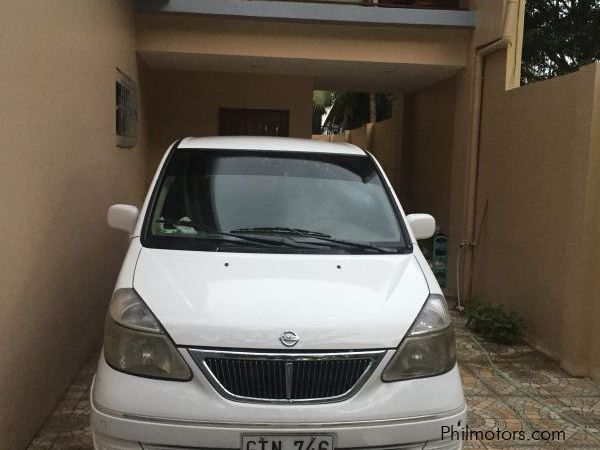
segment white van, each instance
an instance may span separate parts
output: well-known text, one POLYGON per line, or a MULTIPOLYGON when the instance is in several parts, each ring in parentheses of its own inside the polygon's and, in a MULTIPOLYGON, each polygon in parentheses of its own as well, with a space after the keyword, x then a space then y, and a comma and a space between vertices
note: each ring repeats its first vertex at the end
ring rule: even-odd
POLYGON ((141 211, 130 205, 113 205, 108 212, 108 224, 129 233, 132 239, 108 310, 103 351, 91 391, 94 445, 98 449, 174 449, 309 450, 358 449, 459 449, 461 441, 441 438, 465 426, 465 400, 456 360, 455 342, 448 308, 439 286, 416 242, 433 235, 436 222, 425 214, 406 215, 374 156, 352 145, 284 138, 222 137, 217 138, 186 138, 172 145, 161 162, 141 211))

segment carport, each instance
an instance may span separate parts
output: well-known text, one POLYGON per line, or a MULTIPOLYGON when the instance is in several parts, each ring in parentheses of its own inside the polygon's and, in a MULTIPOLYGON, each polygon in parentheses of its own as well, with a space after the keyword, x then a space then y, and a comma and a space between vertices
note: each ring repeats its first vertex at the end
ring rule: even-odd
MULTIPOLYGON (((474 274, 462 274, 465 285, 521 311, 533 325, 530 340, 574 374, 599 376, 597 363, 591 356, 599 337, 583 304, 598 305, 593 296, 595 252, 594 209, 587 208, 597 175, 590 168, 599 142, 591 124, 598 124, 599 79, 596 66, 564 79, 523 90, 506 91, 517 86, 521 30, 515 1, 460 2, 463 9, 392 9, 336 5, 333 10, 275 1, 237 1, 241 9, 230 8, 232 1, 66 2, 50 6, 24 2, 8 7, 0 28, 7 31, 7 68, 0 81, 11 87, 0 121, 8 124, 5 137, 8 172, 2 181, 2 191, 16 194, 5 197, 15 232, 5 241, 4 260, 2 333, 6 349, 0 356, 0 420, 0 446, 23 448, 44 422, 32 448, 89 448, 88 390, 99 345, 104 314, 126 242, 121 235, 106 228, 103 215, 111 203, 140 204, 158 162, 169 144, 182 136, 248 133, 264 133, 311 138, 312 91, 320 89, 386 93, 393 101, 392 119, 347 132, 341 139, 369 148, 380 159, 407 211, 432 213, 450 240, 449 296, 455 293, 457 245, 466 238, 464 260, 468 266, 477 223, 486 227, 474 274), (553 220, 545 188, 551 178, 553 212, 567 218, 571 211, 580 219, 573 242, 562 240, 562 223, 553 220), (116 102, 118 108, 134 106, 115 128, 115 79, 137 102, 116 102), (516 235, 505 241, 501 224, 508 220, 528 225, 529 247, 516 235), (530 264, 530 271, 517 272, 534 282, 509 284, 516 271, 506 245, 530 264), (539 105, 549 116, 524 122, 516 112, 528 105, 539 105), (527 154, 522 165, 499 164, 507 147, 514 161, 527 154), (577 135, 576 159, 562 136, 577 135), (560 243, 550 254, 541 250, 548 240, 560 243), (544 159, 548 147, 555 151, 556 165, 544 159), (576 122, 565 120, 583 111, 588 115, 576 122), (569 261, 568 276, 558 264, 562 260, 569 261), (562 194, 563 180, 570 181, 568 194, 562 194), (545 324, 562 323, 559 333, 545 324), (497 169, 506 183, 496 183, 497 169), (530 179, 539 188, 529 190, 530 179), (543 142, 530 136, 547 136, 543 142)), ((596 449, 597 432, 573 426, 574 417, 596 428, 599 391, 588 379, 572 379, 555 364, 526 346, 502 349, 474 341, 457 320, 463 375, 472 410, 473 426, 493 428, 497 424, 568 429, 571 443, 596 449), (536 403, 523 392, 544 397, 544 404, 536 403)))
MULTIPOLYGON (((330 22, 298 21, 253 21, 240 17, 240 12, 233 16, 211 15, 209 7, 187 10, 140 7, 143 12, 136 17, 136 45, 141 67, 140 93, 147 101, 147 114, 152 157, 158 157, 171 142, 182 135, 209 135, 246 131, 232 126, 232 110, 253 112, 280 111, 288 114, 285 128, 289 136, 311 138, 312 91, 320 89, 385 93, 394 99, 394 127, 397 139, 394 151, 400 161, 405 117, 408 121, 407 128, 416 132, 406 134, 406 145, 413 134, 417 134, 415 111, 404 112, 409 95, 438 84, 448 99, 439 111, 423 110, 422 115, 449 125, 454 123, 454 100, 456 88, 450 83, 443 84, 467 65, 467 53, 471 30, 468 16, 458 15, 454 22, 440 21, 443 26, 390 26, 386 23, 362 24, 338 20, 330 22)), ((399 171, 399 166, 386 168, 399 171)), ((424 103, 436 103, 431 98, 424 103)))
POLYGON ((80 367, 99 346, 104 314, 127 241, 105 225, 105 211, 111 203, 140 204, 158 162, 168 145, 181 136, 238 133, 257 123, 275 133, 311 138, 313 89, 382 91, 396 98, 394 118, 377 133, 386 145, 379 156, 389 174, 398 182, 405 127, 405 95, 446 80, 464 69, 475 20, 473 11, 454 9, 384 9, 350 5, 310 5, 292 2, 241 1, 183 1, 101 2, 64 2, 44 5, 22 2, 2 14, 2 29, 8 34, 4 49, 10 70, 2 73, 3 84, 15 87, 6 93, 1 123, 10 124, 5 133, 6 148, 23 149, 3 153, 12 172, 2 179, 2 191, 16 194, 4 197, 7 211, 19 211, 15 218, 20 238, 6 240, 4 281, 7 310, 3 316, 3 343, 14 350, 2 352, 0 370, 2 381, 0 442, 11 449, 25 446, 69 386, 80 367))
POLYGON ((468 45, 471 31, 465 18, 451 26, 410 27, 337 23, 248 21, 238 17, 211 16, 205 11, 190 11, 184 16, 145 8, 140 9, 145 12, 137 16, 137 51, 141 62, 140 93, 147 102, 149 153, 155 162, 169 144, 182 135, 241 134, 274 134, 311 138, 312 90, 326 90, 385 93, 393 102, 393 114, 390 120, 350 132, 344 139, 370 149, 380 160, 407 208, 412 211, 428 211, 435 215, 443 232, 449 233, 453 142, 459 84, 456 77, 468 64, 468 45), (257 123, 262 123, 262 129, 256 129, 257 123))

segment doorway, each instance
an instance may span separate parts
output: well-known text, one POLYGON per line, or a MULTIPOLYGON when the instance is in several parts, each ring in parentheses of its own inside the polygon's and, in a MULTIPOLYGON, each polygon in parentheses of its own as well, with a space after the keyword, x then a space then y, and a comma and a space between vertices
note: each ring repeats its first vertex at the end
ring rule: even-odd
POLYGON ((219 108, 219 135, 224 136, 246 135, 247 136, 270 136, 289 137, 289 110, 239 109, 219 108))

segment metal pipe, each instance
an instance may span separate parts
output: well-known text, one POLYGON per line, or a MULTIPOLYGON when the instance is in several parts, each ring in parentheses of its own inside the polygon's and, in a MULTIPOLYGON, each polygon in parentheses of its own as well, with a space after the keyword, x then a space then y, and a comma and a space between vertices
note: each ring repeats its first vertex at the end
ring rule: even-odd
MULTIPOLYGON (((460 245, 459 252, 466 247, 472 250, 465 255, 464 280, 465 285, 463 289, 465 299, 469 298, 471 294, 473 275, 473 253, 475 245, 476 209, 477 184, 478 180, 482 109, 483 86, 485 62, 485 57, 500 50, 504 50, 511 46, 514 41, 514 32, 521 0, 507 0, 503 17, 503 33, 501 37, 487 44, 476 48, 474 61, 472 93, 471 124, 471 132, 469 142, 467 181, 467 192, 465 216, 465 237, 460 245)), ((457 267, 457 271, 461 269, 457 267)))

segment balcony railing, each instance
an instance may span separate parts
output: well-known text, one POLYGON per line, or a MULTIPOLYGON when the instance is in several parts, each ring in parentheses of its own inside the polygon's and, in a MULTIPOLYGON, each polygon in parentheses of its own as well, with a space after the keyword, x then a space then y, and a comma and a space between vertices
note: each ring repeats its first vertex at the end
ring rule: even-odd
MULTIPOLYGON (((380 7, 409 8, 436 9, 462 9, 461 6, 464 3, 460 0, 282 0, 284 1, 300 3, 321 3, 345 5, 359 6, 380 7)), ((281 0, 271 0, 274 1, 283 1, 281 0)))

